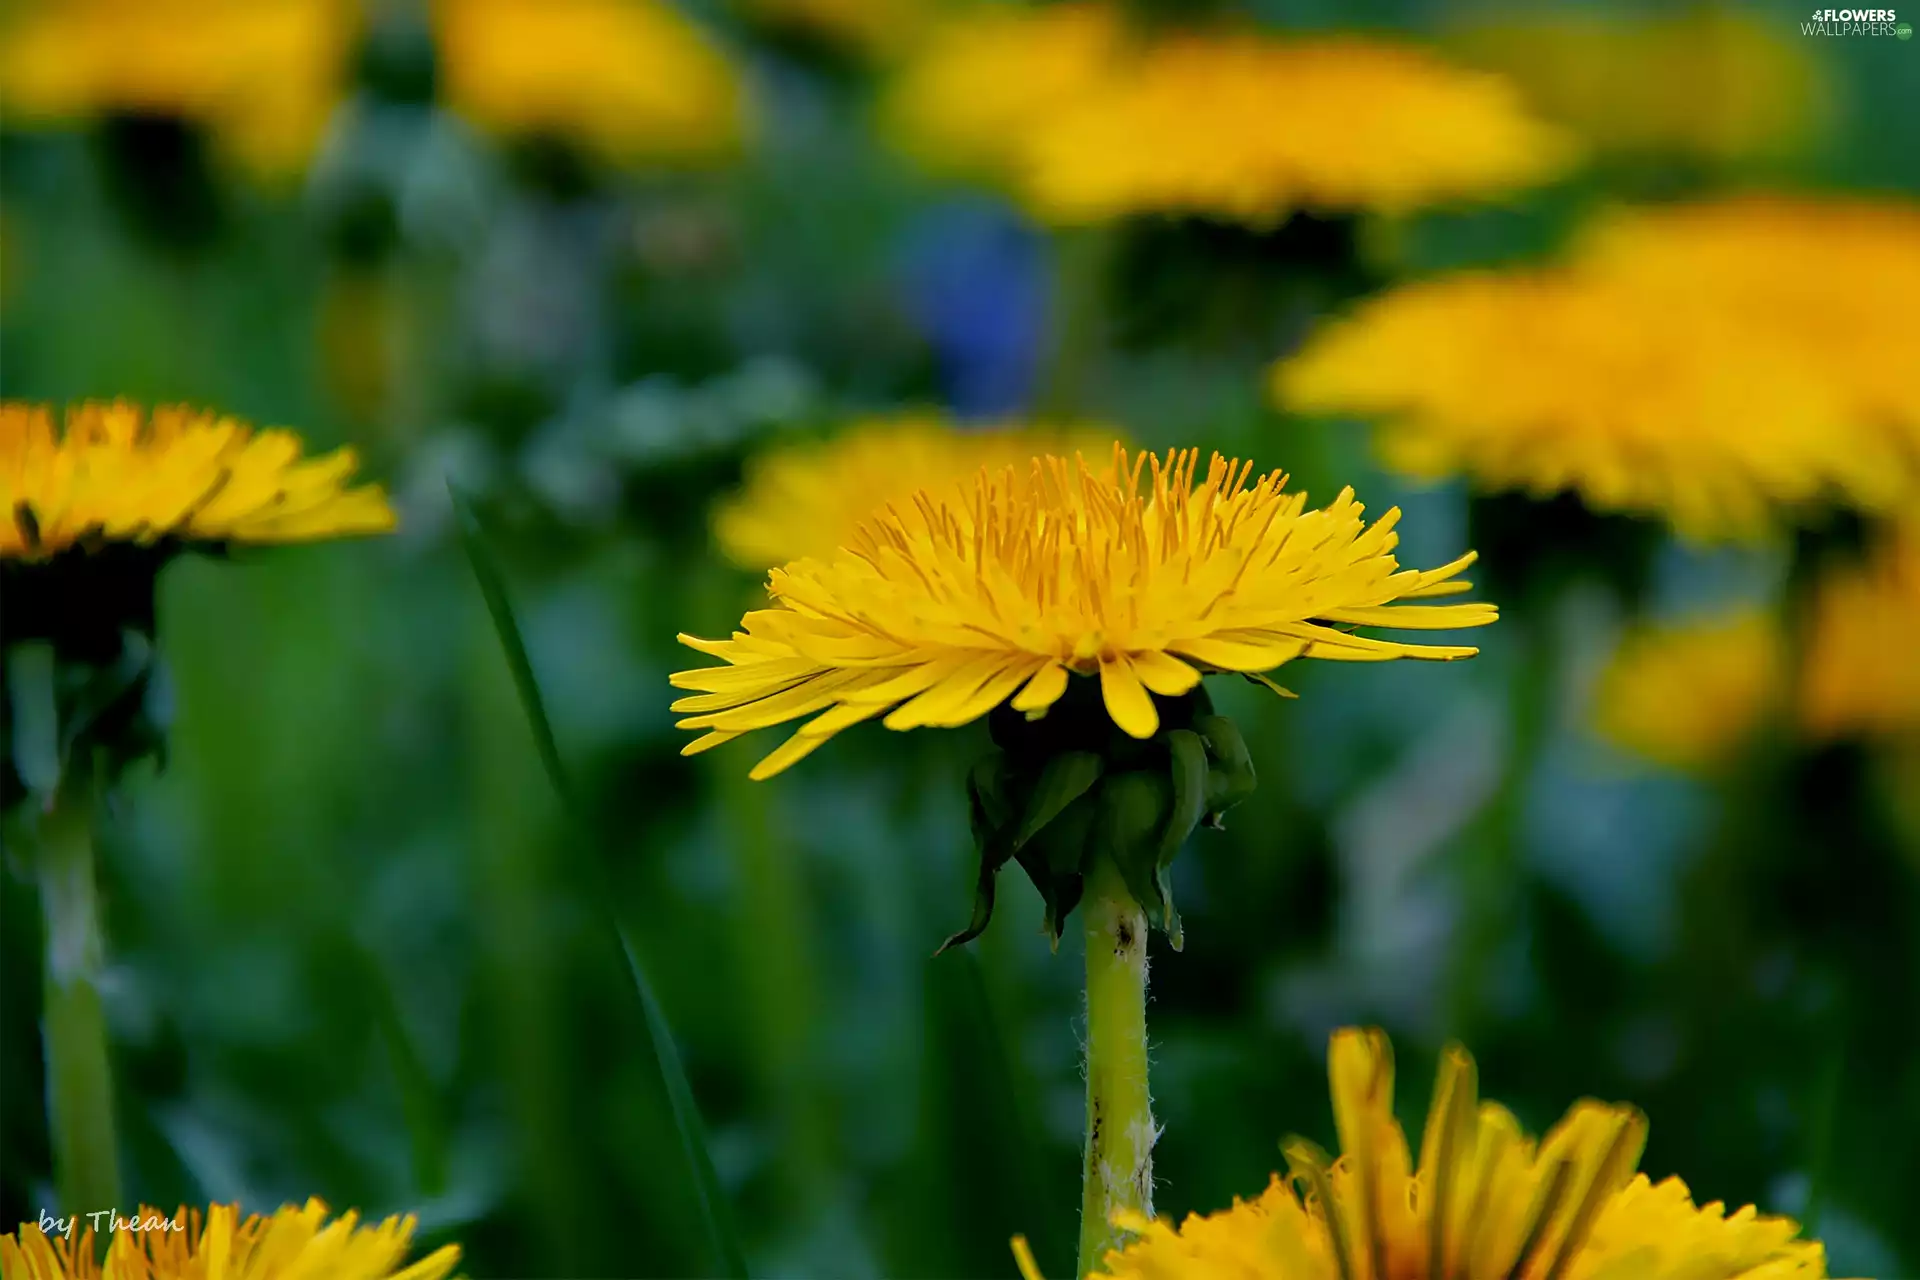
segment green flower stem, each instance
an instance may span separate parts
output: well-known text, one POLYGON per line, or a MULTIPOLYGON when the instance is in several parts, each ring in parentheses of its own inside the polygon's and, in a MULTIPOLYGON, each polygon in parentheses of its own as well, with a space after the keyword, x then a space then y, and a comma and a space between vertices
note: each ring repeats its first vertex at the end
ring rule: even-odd
POLYGON ((99 984, 104 964, 93 860, 91 789, 68 780, 52 809, 40 815, 36 866, 45 921, 44 1023, 48 1116, 62 1215, 113 1208, 120 1203, 111 1070, 99 984))
POLYGON ((1157 1135, 1150 1108, 1145 1017, 1147 970, 1147 920, 1110 858, 1101 852, 1092 859, 1080 908, 1083 917, 1087 971, 1087 1136, 1083 1177, 1083 1201, 1077 1272, 1082 1278, 1099 1267, 1107 1252, 1123 1241, 1109 1219, 1120 1208, 1152 1215, 1151 1150, 1157 1135))

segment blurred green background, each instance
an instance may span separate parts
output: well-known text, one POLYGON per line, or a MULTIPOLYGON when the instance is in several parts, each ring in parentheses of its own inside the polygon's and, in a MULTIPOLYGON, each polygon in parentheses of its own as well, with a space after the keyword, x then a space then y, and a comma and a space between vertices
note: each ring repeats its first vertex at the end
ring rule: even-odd
MULTIPOLYGON (((870 114, 880 55, 745 6, 685 5, 738 69, 754 123, 736 159, 679 170, 601 166, 542 143, 499 143, 434 106, 434 52, 418 13, 400 3, 370 9, 319 152, 292 177, 237 174, 194 128, 123 115, 66 130, 9 118, 0 134, 0 379, 9 398, 193 401, 360 449, 402 512, 394 539, 179 561, 162 578, 161 628, 178 714, 167 765, 132 779, 100 840, 126 1185, 147 1203, 323 1199, 371 1214, 417 1211, 431 1241, 459 1240, 475 1277, 693 1276, 712 1266, 625 968, 577 871, 582 841, 602 849, 682 1052, 756 1276, 1010 1276, 1009 1235, 1028 1233, 1052 1275, 1070 1270, 1081 1115, 1077 934, 1051 954, 1031 887, 1008 874, 993 928, 964 952, 929 956, 968 914, 973 868, 961 781, 986 732, 853 733, 766 785, 744 779, 760 740, 682 760, 666 674, 696 662, 674 633, 724 634, 759 588, 711 550, 706 513, 757 447, 911 405, 1002 416, 1036 404, 1062 314, 1056 243, 997 196, 928 179, 877 141, 870 114), (477 495, 588 821, 580 831, 558 809, 449 515, 448 480, 477 495)), ((1583 1094, 1637 1102, 1653 1119, 1645 1170, 1684 1175, 1699 1197, 1816 1216, 1837 1276, 1920 1274, 1920 841, 1885 749, 1769 741, 1711 784, 1653 770, 1600 743, 1588 725, 1591 678, 1631 611, 1747 593, 1781 568, 1767 553, 1699 552, 1652 534, 1643 590, 1627 593, 1591 564, 1549 573, 1482 541, 1484 593, 1504 610, 1474 663, 1288 668, 1296 703, 1216 681, 1258 764, 1260 791, 1176 865, 1187 949, 1154 944, 1152 1005, 1161 1211, 1212 1210, 1264 1186, 1285 1132, 1331 1140, 1323 1054, 1332 1027, 1374 1021, 1395 1033, 1404 1118, 1417 1124, 1440 1044, 1459 1036, 1480 1058, 1483 1086, 1537 1131, 1583 1094)), ((1118 231, 1076 407, 1153 446, 1201 445, 1288 469, 1318 499, 1351 482, 1373 510, 1403 504, 1406 562, 1436 564, 1470 545, 1465 487, 1414 488, 1377 468, 1362 425, 1291 420, 1268 406, 1263 371, 1323 311, 1367 286, 1349 259, 1273 234, 1144 222, 1118 231)), ((1725 166, 1671 159, 1604 164, 1503 208, 1419 218, 1400 229, 1393 272, 1527 258, 1602 199, 1761 182, 1913 192, 1920 184, 1920 44, 1799 37, 1795 5, 1744 10, 1819 71, 1830 99, 1824 132, 1796 154, 1725 166)), ((30 880, 0 877, 0 1221, 52 1207, 38 1023, 40 927, 30 880)), ((1437 37, 1462 13, 1438 2, 1227 4, 1281 30, 1345 27, 1437 37)))

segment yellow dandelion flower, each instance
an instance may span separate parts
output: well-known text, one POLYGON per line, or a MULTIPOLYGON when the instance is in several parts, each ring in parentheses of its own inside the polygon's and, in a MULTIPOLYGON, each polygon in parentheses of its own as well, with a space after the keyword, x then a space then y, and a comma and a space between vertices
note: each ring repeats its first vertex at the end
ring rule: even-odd
POLYGON ((1517 15, 1464 28, 1447 37, 1448 47, 1470 63, 1511 77, 1543 114, 1575 131, 1597 150, 1614 153, 1669 154, 1726 162, 1776 155, 1802 146, 1815 136, 1830 113, 1829 91, 1808 41, 1788 39, 1789 28, 1726 9, 1707 7, 1655 18, 1631 19, 1594 12, 1517 15))
POLYGON ((747 124, 745 93, 736 71, 702 33, 661 0, 436 0, 432 10, 447 99, 454 110, 489 132, 510 136, 547 135, 576 142, 611 164, 698 161, 734 152, 743 141, 747 124))
POLYGON ((411 1216, 389 1218, 377 1225, 363 1225, 352 1210, 332 1220, 324 1203, 312 1198, 302 1207, 287 1205, 270 1215, 240 1216, 237 1206, 213 1205, 205 1214, 182 1207, 171 1217, 143 1207, 128 1226, 115 1225, 104 1261, 96 1261, 93 1227, 49 1238, 36 1224, 23 1224, 16 1234, 0 1236, 0 1270, 11 1280, 192 1280, 218 1275, 226 1280, 276 1280, 298 1276, 323 1276, 330 1280, 445 1280, 458 1264, 460 1250, 451 1244, 410 1265, 405 1263, 417 1221, 411 1216))
POLYGON ((1920 526, 1901 529, 1874 549, 1865 565, 1829 571, 1817 587, 1803 652, 1799 694, 1799 719, 1809 734, 1820 740, 1844 737, 1911 737, 1920 733, 1920 663, 1913 659, 1910 640, 1920 628, 1920 526))
MULTIPOLYGON (((1394 1076, 1390 1046, 1381 1031, 1348 1028, 1333 1035, 1328 1072, 1342 1154, 1337 1162, 1297 1138, 1286 1145, 1289 1177, 1276 1177, 1258 1199, 1174 1225, 1133 1214, 1116 1215, 1136 1239, 1108 1254, 1095 1275, 1115 1280, 1198 1280, 1229 1276, 1258 1280, 1498 1280, 1824 1280, 1824 1250, 1818 1242, 1797 1239, 1797 1223, 1744 1208, 1729 1216, 1718 1202, 1698 1208, 1678 1178, 1655 1183, 1636 1171, 1646 1135, 1646 1120, 1630 1106, 1577 1102, 1540 1143, 1530 1139, 1505 1107, 1478 1099, 1474 1061, 1456 1045, 1443 1055, 1416 1165, 1392 1107, 1394 1076)), ((1040 1280, 1025 1241, 1015 1240, 1016 1255, 1026 1280, 1040 1280)))
POLYGON ((1626 213, 1602 221, 1560 268, 1459 274, 1411 284, 1362 304, 1354 313, 1327 326, 1274 372, 1277 398, 1298 410, 1380 416, 1379 449, 1390 466, 1427 479, 1465 472, 1486 489, 1522 489, 1539 497, 1572 489, 1593 509, 1663 516, 1684 534, 1704 539, 1760 536, 1790 508, 1832 498, 1883 510, 1911 489, 1920 457, 1920 394, 1884 354, 1920 343, 1920 322, 1905 302, 1920 281, 1920 214, 1903 206, 1779 201, 1750 197, 1694 207, 1626 213))
POLYGON ((884 94, 881 108, 882 130, 901 150, 935 171, 1004 179, 1012 175, 1019 148, 1039 123, 1087 93, 1110 73, 1124 41, 1121 23, 1111 10, 1099 4, 1066 4, 1034 9, 990 6, 954 16, 935 27, 897 70, 884 94))
POLYGON ((1496 196, 1558 177, 1573 156, 1570 140, 1529 114, 1510 85, 1496 76, 1455 67, 1420 49, 1358 38, 1284 40, 1245 34, 1168 36, 1141 51, 1137 60, 1036 122, 1019 163, 1022 190, 1043 219, 1068 224, 1096 223, 1136 213, 1191 214, 1271 226, 1295 210, 1400 213, 1432 204, 1496 196))
POLYGON ((1760 609, 1744 609, 1728 615, 1638 630, 1624 638, 1600 677, 1595 695, 1595 726, 1610 742, 1662 765, 1685 771, 1707 770, 1725 761, 1758 727, 1780 699, 1786 676, 1786 658, 1776 622, 1760 609))
POLYGON ((0 25, 0 106, 16 121, 34 123, 78 122, 110 114, 157 115, 203 124, 233 159, 267 176, 298 170, 311 155, 343 90, 359 22, 358 5, 343 0, 42 0, 0 25))
POLYGON ((349 448, 303 460, 299 438, 285 428, 256 431, 234 419, 182 408, 157 408, 150 415, 127 403, 90 403, 70 408, 58 433, 45 406, 6 401, 0 414, 0 561, 44 561, 70 549, 120 543, 146 547, 175 544, 284 543, 384 532, 394 528, 394 514, 378 487, 348 488, 357 460, 349 448))
POLYGON ((1002 427, 962 430, 931 414, 916 414, 859 422, 829 440, 782 446, 750 459, 742 487, 719 506, 714 517, 715 536, 726 557, 747 570, 764 570, 802 558, 827 559, 853 538, 862 520, 890 503, 908 505, 919 489, 959 499, 983 466, 993 469, 1025 463, 1039 453, 1084 451, 1099 457, 1114 443, 1115 433, 1094 428, 1002 427))
POLYGON ((1300 656, 1363 661, 1472 656, 1474 648, 1394 642, 1355 634, 1355 626, 1443 629, 1484 625, 1497 617, 1491 604, 1404 605, 1468 589, 1457 577, 1474 559, 1471 553, 1433 571, 1402 570, 1393 555, 1397 508, 1369 526, 1350 489, 1324 509, 1309 510, 1277 470, 1249 483, 1252 467, 1214 456, 1204 480, 1196 479, 1197 450, 1133 458, 1116 444, 1112 470, 1098 471, 1083 458, 1037 457, 1027 469, 982 470, 965 497, 924 491, 869 518, 831 560, 802 560, 771 572, 768 588, 776 607, 750 613, 730 640, 680 639, 726 664, 675 673, 673 685, 698 692, 674 703, 682 728, 708 731, 685 749, 689 755, 755 730, 819 713, 751 772, 756 779, 777 774, 850 725, 884 714, 886 727, 959 726, 1005 703, 1035 719, 1063 696, 1073 675, 1097 677, 1107 715, 1128 736, 1151 738, 1160 722, 1151 694, 1173 697, 1193 691, 1206 671, 1264 673, 1300 656))

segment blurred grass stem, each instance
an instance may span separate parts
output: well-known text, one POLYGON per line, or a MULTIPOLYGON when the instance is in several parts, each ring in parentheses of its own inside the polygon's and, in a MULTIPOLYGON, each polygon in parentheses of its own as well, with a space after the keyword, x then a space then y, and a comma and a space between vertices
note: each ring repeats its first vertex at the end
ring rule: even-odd
POLYGON ((1105 856, 1097 854, 1088 873, 1082 905, 1087 973, 1087 1027, 1086 1050, 1087 1106, 1082 1215, 1076 1275, 1083 1277, 1099 1267, 1106 1253, 1122 1242, 1110 1219, 1117 1209, 1152 1215, 1151 1150, 1157 1135, 1150 1108, 1145 1015, 1147 976, 1147 923, 1143 910, 1131 896, 1117 867, 1105 856))
POLYGON ((51 808, 40 815, 36 869, 45 924, 44 1023, 49 1127, 62 1216, 113 1208, 119 1204, 119 1180, 111 1071, 99 984, 105 965, 93 856, 93 792, 84 775, 64 781, 51 808))
POLYGON ((1101 346, 1105 316, 1104 283, 1111 262, 1113 231, 1103 227, 1068 229, 1055 234, 1056 268, 1054 298, 1055 336, 1040 406, 1042 416, 1068 422, 1083 413, 1089 371, 1101 346))

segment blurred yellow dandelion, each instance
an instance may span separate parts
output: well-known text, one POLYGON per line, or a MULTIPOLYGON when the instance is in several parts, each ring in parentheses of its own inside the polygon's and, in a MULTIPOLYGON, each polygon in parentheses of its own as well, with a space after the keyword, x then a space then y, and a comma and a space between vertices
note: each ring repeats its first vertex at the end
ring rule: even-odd
POLYGON ((1920 736, 1920 662, 1913 656, 1913 637, 1920 634, 1920 526, 1908 525, 1885 539, 1860 566, 1829 570, 1817 587, 1802 656, 1799 714, 1803 726, 1816 740, 1846 737, 1891 738, 1920 736))
POLYGON ((1131 62, 1035 121, 1016 175, 1031 205, 1047 221, 1090 224, 1137 213, 1191 214, 1270 226, 1296 210, 1398 213, 1435 204, 1497 196, 1558 177, 1574 156, 1569 139, 1529 114, 1508 82, 1494 75, 1455 67, 1418 48, 1359 38, 1281 40, 1242 33, 1167 36, 1147 47, 1131 62))
POLYGON ((1301 656, 1362 661, 1472 656, 1474 648, 1389 641, 1355 634, 1353 626, 1444 629, 1485 625, 1497 617, 1491 604, 1405 605, 1469 589, 1458 576, 1474 559, 1471 553, 1433 571, 1402 570, 1393 555, 1397 508, 1369 526, 1349 489, 1324 509, 1309 510, 1278 471, 1250 481, 1252 466, 1214 456, 1203 480, 1196 476, 1198 451, 1133 456, 1116 444, 1110 469, 1097 469, 1082 456, 1035 458, 1026 468, 982 469, 965 496, 923 491, 870 517, 831 560, 802 560, 771 572, 768 588, 776 607, 749 613, 730 640, 679 639, 726 664, 674 673, 673 686, 698 692, 674 703, 682 728, 708 731, 684 750, 689 755, 758 729, 820 713, 751 771, 755 779, 776 775, 852 724, 884 714, 887 728, 958 727, 1002 704, 1037 718, 1062 697, 1072 676, 1097 677, 1107 715, 1127 735, 1150 738, 1160 725, 1151 694, 1173 697, 1192 691, 1207 671, 1263 673, 1301 656))
POLYGON ((225 152, 242 164, 268 175, 297 170, 313 152, 342 93, 359 24, 358 6, 347 0, 42 0, 0 22, 0 107, 17 123, 63 123, 121 114, 170 117, 205 125, 225 152))
POLYGON ((1111 72, 1124 42, 1121 21, 1105 5, 1081 3, 1030 9, 993 5, 958 14, 936 25, 895 72, 881 100, 882 130, 901 150, 933 170, 1007 180, 1013 174, 1020 149, 1039 123, 1087 93, 1111 72))
POLYGON ((1775 619, 1759 609, 1744 609, 1733 613, 1676 624, 1641 628, 1625 637, 1597 681, 1594 711, 1596 728, 1610 742, 1659 764, 1686 771, 1708 770, 1728 760, 1781 702, 1786 675, 1786 657, 1775 619))
POLYGON ((1920 470, 1920 392, 1885 353, 1920 345, 1920 317, 1907 302, 1920 284, 1920 214, 1903 206, 1781 201, 1748 197, 1699 206, 1623 213, 1602 221, 1561 268, 1464 273, 1403 286, 1332 322, 1275 370, 1276 396, 1297 410, 1379 416, 1378 448, 1390 466, 1427 479, 1465 472, 1486 489, 1521 489, 1541 497, 1570 489, 1595 509, 1663 516, 1684 534, 1706 539, 1762 536, 1788 509, 1831 498, 1879 510, 1899 502, 1920 470))
MULTIPOLYGON (((1474 1062, 1456 1045, 1443 1055, 1416 1165, 1392 1107, 1394 1076, 1390 1046, 1381 1031, 1348 1029, 1334 1033, 1330 1053, 1331 1090, 1342 1154, 1336 1162, 1298 1138, 1285 1145, 1289 1177, 1276 1176, 1262 1196, 1209 1216, 1194 1215, 1178 1226, 1129 1214, 1115 1216, 1137 1238, 1108 1254, 1096 1275, 1117 1280, 1401 1280, 1428 1276, 1457 1280, 1820 1280, 1826 1275, 1822 1245, 1798 1239, 1798 1224, 1743 1208, 1729 1216, 1718 1202, 1697 1208, 1678 1178, 1655 1183, 1635 1172, 1646 1136, 1646 1120, 1633 1108, 1582 1100, 1540 1142, 1533 1142, 1506 1108, 1478 1099, 1474 1062)), ((1016 1255, 1026 1280, 1040 1280, 1025 1241, 1015 1240, 1016 1255)))
POLYGON ((395 515, 379 487, 348 487, 358 460, 349 448, 303 460, 300 438, 286 429, 255 430, 232 418, 181 408, 157 408, 150 415, 127 403, 86 403, 69 409, 58 432, 48 407, 17 402, 0 403, 0 560, 42 561, 69 549, 115 543, 166 544, 285 543, 389 531, 395 515))
POLYGON ((748 125, 745 94, 736 70, 698 29, 661 0, 435 0, 432 10, 447 99, 453 109, 487 131, 508 136, 549 136, 571 141, 611 164, 697 162, 734 152, 742 142, 748 125))
POLYGON ((1790 39, 1790 28, 1722 7, 1706 6, 1660 17, 1630 18, 1593 12, 1514 15, 1461 28, 1446 39, 1449 48, 1470 63, 1511 77, 1543 114, 1573 130, 1597 150, 1614 153, 1667 154, 1730 162, 1790 152, 1818 135, 1830 112, 1829 91, 1809 41, 1790 39))
POLYGON ((302 1207, 287 1205, 272 1214, 241 1217, 236 1206, 214 1205, 205 1214, 182 1207, 171 1216, 143 1207, 132 1219, 145 1229, 114 1229, 104 1261, 96 1261, 93 1227, 83 1226, 71 1236, 48 1236, 35 1224, 23 1224, 17 1233, 0 1237, 0 1270, 11 1280, 274 1280, 299 1276, 325 1277, 329 1280, 445 1280, 458 1264, 460 1249, 450 1244, 409 1265, 405 1262, 417 1221, 412 1216, 389 1218, 377 1225, 363 1225, 352 1210, 329 1222, 327 1206, 312 1198, 302 1207))
POLYGON ((826 559, 852 540, 862 520, 889 504, 908 505, 921 489, 959 501, 981 469, 1023 465, 1038 454, 1082 452, 1102 457, 1115 441, 1115 432, 1090 426, 1066 428, 1001 426, 983 429, 960 429, 930 413, 858 422, 831 439, 777 447, 750 459, 742 487, 719 505, 714 518, 715 537, 726 556, 744 569, 763 570, 806 557, 826 559))

